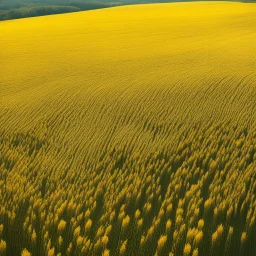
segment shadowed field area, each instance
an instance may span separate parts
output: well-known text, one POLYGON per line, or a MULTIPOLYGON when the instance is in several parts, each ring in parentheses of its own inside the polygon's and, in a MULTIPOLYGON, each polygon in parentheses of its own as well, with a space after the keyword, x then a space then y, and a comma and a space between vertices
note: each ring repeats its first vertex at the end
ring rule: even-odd
POLYGON ((0 225, 1 248, 9 255, 19 255, 25 248, 34 255, 58 255, 109 255, 133 255, 169 255, 254 255, 256 248, 253 238, 256 234, 256 172, 256 4, 218 2, 200 2, 128 6, 92 11, 0 22, 0 71, 0 225))

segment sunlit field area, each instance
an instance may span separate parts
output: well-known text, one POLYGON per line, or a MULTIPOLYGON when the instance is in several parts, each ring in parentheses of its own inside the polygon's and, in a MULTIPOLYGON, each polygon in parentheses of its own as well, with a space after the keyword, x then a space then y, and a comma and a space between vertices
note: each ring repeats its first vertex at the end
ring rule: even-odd
POLYGON ((205 2, 188 3, 137 5, 0 22, 0 255, 16 256, 104 255, 151 256, 256 256, 256 28, 256 5, 251 3, 205 2))

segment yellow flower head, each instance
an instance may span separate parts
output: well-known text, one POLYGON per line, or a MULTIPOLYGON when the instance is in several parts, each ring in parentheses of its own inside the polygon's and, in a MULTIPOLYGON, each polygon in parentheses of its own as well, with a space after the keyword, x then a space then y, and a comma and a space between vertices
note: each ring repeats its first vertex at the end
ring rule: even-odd
POLYGON ((183 251, 184 255, 185 256, 190 255, 191 250, 191 246, 188 242, 187 245, 186 243, 183 251))
POLYGON ((166 236, 161 236, 158 241, 157 251, 158 249, 158 251, 162 249, 162 248, 165 244, 167 240, 167 236, 165 235, 166 236))

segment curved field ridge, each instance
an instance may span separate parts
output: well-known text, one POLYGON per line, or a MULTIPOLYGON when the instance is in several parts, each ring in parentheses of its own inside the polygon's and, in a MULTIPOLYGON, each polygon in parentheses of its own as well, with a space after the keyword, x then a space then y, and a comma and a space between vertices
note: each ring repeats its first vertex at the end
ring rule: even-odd
POLYGON ((218 2, 200 2, 128 6, 85 12, 1 22, 0 29, 0 213, 0 253, 6 251, 7 255, 19 255, 25 248, 34 255, 109 255, 175 255, 255 255, 256 215, 256 25, 256 4, 218 2))

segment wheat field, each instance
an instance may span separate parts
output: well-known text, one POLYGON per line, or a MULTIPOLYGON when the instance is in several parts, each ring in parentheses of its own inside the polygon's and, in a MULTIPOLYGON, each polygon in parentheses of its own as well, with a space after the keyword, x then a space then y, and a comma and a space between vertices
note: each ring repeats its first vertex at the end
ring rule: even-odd
POLYGON ((256 5, 247 3, 213 2, 136 5, 75 13, 0 22, 0 255, 43 255, 134 255, 207 256, 228 255, 233 256, 256 255, 256 14, 256 5))

